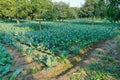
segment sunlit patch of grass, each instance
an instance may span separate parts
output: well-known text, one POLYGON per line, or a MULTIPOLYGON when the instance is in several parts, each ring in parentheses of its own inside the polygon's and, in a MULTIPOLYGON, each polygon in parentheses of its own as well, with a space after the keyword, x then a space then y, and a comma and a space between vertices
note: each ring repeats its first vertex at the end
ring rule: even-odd
POLYGON ((71 74, 70 80, 119 80, 120 78, 120 71, 119 73, 120 69, 119 65, 113 65, 106 67, 106 65, 101 62, 95 63, 96 62, 92 63, 87 67, 81 69, 77 72, 72 75, 71 74))
POLYGON ((82 68, 77 72, 72 75, 71 74, 70 80, 120 80, 120 64, 117 58, 117 57, 120 55, 116 56, 113 54, 108 54, 110 53, 105 54, 101 54, 101 52, 97 54, 99 54, 102 55, 98 57, 100 58, 98 62, 95 62, 97 61, 91 63, 87 66, 84 68, 82 68))
POLYGON ((116 78, 111 75, 108 74, 102 71, 98 71, 100 70, 96 71, 98 70, 94 71, 87 68, 83 68, 85 69, 82 69, 78 72, 80 73, 74 73, 70 78, 70 80, 118 80, 116 78))

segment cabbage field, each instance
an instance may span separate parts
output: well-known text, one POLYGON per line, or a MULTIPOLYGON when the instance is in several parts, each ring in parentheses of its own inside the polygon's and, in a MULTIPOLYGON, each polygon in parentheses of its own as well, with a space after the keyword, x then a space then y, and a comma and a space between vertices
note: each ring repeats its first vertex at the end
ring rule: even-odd
POLYGON ((103 41, 111 38, 117 35, 118 27, 118 25, 107 22, 106 22, 99 20, 93 25, 91 24, 89 20, 70 20, 72 21, 66 20, 68 21, 60 22, 59 21, 53 22, 42 22, 42 30, 39 30, 39 25, 37 22, 33 21, 26 21, 18 25, 17 25, 14 23, 8 23, 1 21, 0 22, 0 65, 0 78, 1 78, 11 72, 11 70, 10 66, 12 66, 12 60, 11 53, 6 50, 4 46, 8 46, 18 50, 19 53, 21 53, 21 55, 32 56, 30 57, 35 56, 34 59, 37 62, 45 64, 46 67, 52 68, 54 64, 54 63, 59 62, 59 59, 64 60, 70 58, 72 57, 70 56, 75 56, 81 54, 81 50, 88 48, 91 46, 92 46, 101 41, 103 41))

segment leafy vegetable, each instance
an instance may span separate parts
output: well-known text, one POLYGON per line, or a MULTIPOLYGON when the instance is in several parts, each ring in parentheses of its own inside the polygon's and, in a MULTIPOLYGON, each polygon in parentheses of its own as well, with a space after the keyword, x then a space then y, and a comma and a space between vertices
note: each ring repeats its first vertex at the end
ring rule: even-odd
POLYGON ((23 70, 23 68, 18 68, 13 74, 10 79, 11 80, 15 80, 15 79, 19 73, 21 73, 23 70))
POLYGON ((0 44, 0 78, 7 74, 7 73, 11 71, 12 58, 11 57, 8 51, 6 51, 6 49, 2 46, 4 45, 0 44))

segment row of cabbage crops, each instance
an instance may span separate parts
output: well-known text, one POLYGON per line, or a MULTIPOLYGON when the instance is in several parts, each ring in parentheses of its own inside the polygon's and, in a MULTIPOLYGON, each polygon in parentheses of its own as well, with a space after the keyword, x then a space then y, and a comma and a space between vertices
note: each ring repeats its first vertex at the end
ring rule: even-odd
POLYGON ((7 51, 6 50, 3 46, 4 45, 0 44, 0 78, 7 74, 7 73, 11 71, 12 58, 11 57, 9 52, 7 51))
POLYGON ((45 29, 44 29, 40 31, 27 31, 23 33, 19 32, 17 33, 13 31, 14 32, 4 32, 0 33, 0 41, 5 44, 10 45, 17 47, 18 47, 17 45, 18 41, 20 44, 23 44, 33 48, 37 50, 51 54, 54 54, 60 56, 62 52, 63 51, 67 52, 68 56, 70 54, 76 54, 80 53, 77 51, 76 53, 76 50, 83 49, 90 46, 91 45, 102 40, 104 40, 112 37, 117 34, 116 33, 117 28, 112 26, 113 27, 99 26, 87 26, 89 25, 80 26, 80 24, 74 24, 64 23, 65 24, 62 26, 59 25, 64 24, 62 23, 54 23, 56 22, 52 23, 53 29, 52 27, 45 29), (54 25, 59 27, 55 27, 53 26, 54 25))
POLYGON ((15 71, 14 70, 12 70, 12 66, 14 66, 14 64, 13 64, 13 59, 9 52, 6 50, 6 48, 0 43, 0 80, 15 80, 15 79, 18 75, 21 72, 23 71, 23 68, 18 68, 18 69, 16 69, 15 71), (11 74, 10 73, 11 73, 11 74), (10 74, 10 75, 9 75, 10 74))
POLYGON ((117 34, 117 25, 106 23, 108 24, 101 23, 103 24, 94 24, 96 25, 78 23, 72 22, 45 22, 47 23, 42 23, 43 29, 41 30, 39 30, 26 26, 27 24, 25 23, 20 25, 26 25, 24 26, 19 26, 19 27, 14 24, 9 24, 1 23, 0 36, 0 42, 3 44, 11 46, 18 49, 21 53, 27 53, 27 54, 32 56, 33 55, 35 50, 45 53, 49 54, 49 56, 41 55, 37 58, 35 59, 39 61, 39 60, 48 66, 51 67, 54 61, 55 63, 56 59, 55 56, 62 58, 67 58, 70 56, 79 54, 82 49, 87 48, 92 45, 102 40, 105 40, 111 38, 117 34), (24 50, 25 49, 27 50, 24 50))

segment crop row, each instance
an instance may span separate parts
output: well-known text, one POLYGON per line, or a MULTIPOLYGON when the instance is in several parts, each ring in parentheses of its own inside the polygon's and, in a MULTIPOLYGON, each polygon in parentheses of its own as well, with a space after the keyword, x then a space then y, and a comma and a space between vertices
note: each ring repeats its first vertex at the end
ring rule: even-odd
POLYGON ((7 74, 9 74, 7 73, 11 71, 11 69, 12 59, 9 52, 7 51, 6 50, 3 46, 4 45, 0 44, 0 78, 7 74))
MULTIPOLYGON (((38 50, 41 51, 49 53, 53 53, 57 55, 61 55, 62 51, 67 51, 68 53, 68 54, 72 52, 74 55, 74 49, 75 50, 77 50, 85 48, 95 43, 101 41, 99 40, 104 40, 113 37, 116 33, 116 28, 110 27, 101 27, 93 26, 95 27, 89 26, 85 26, 73 25, 69 25, 67 26, 54 28, 44 29, 40 31, 30 31, 23 33, 16 33, 2 33, 0 34, 0 38, 1 42, 7 44, 11 45, 16 46, 16 43, 19 42, 22 44, 28 45, 29 47, 33 47, 38 50)), ((76 55, 78 52, 75 53, 76 55)))

